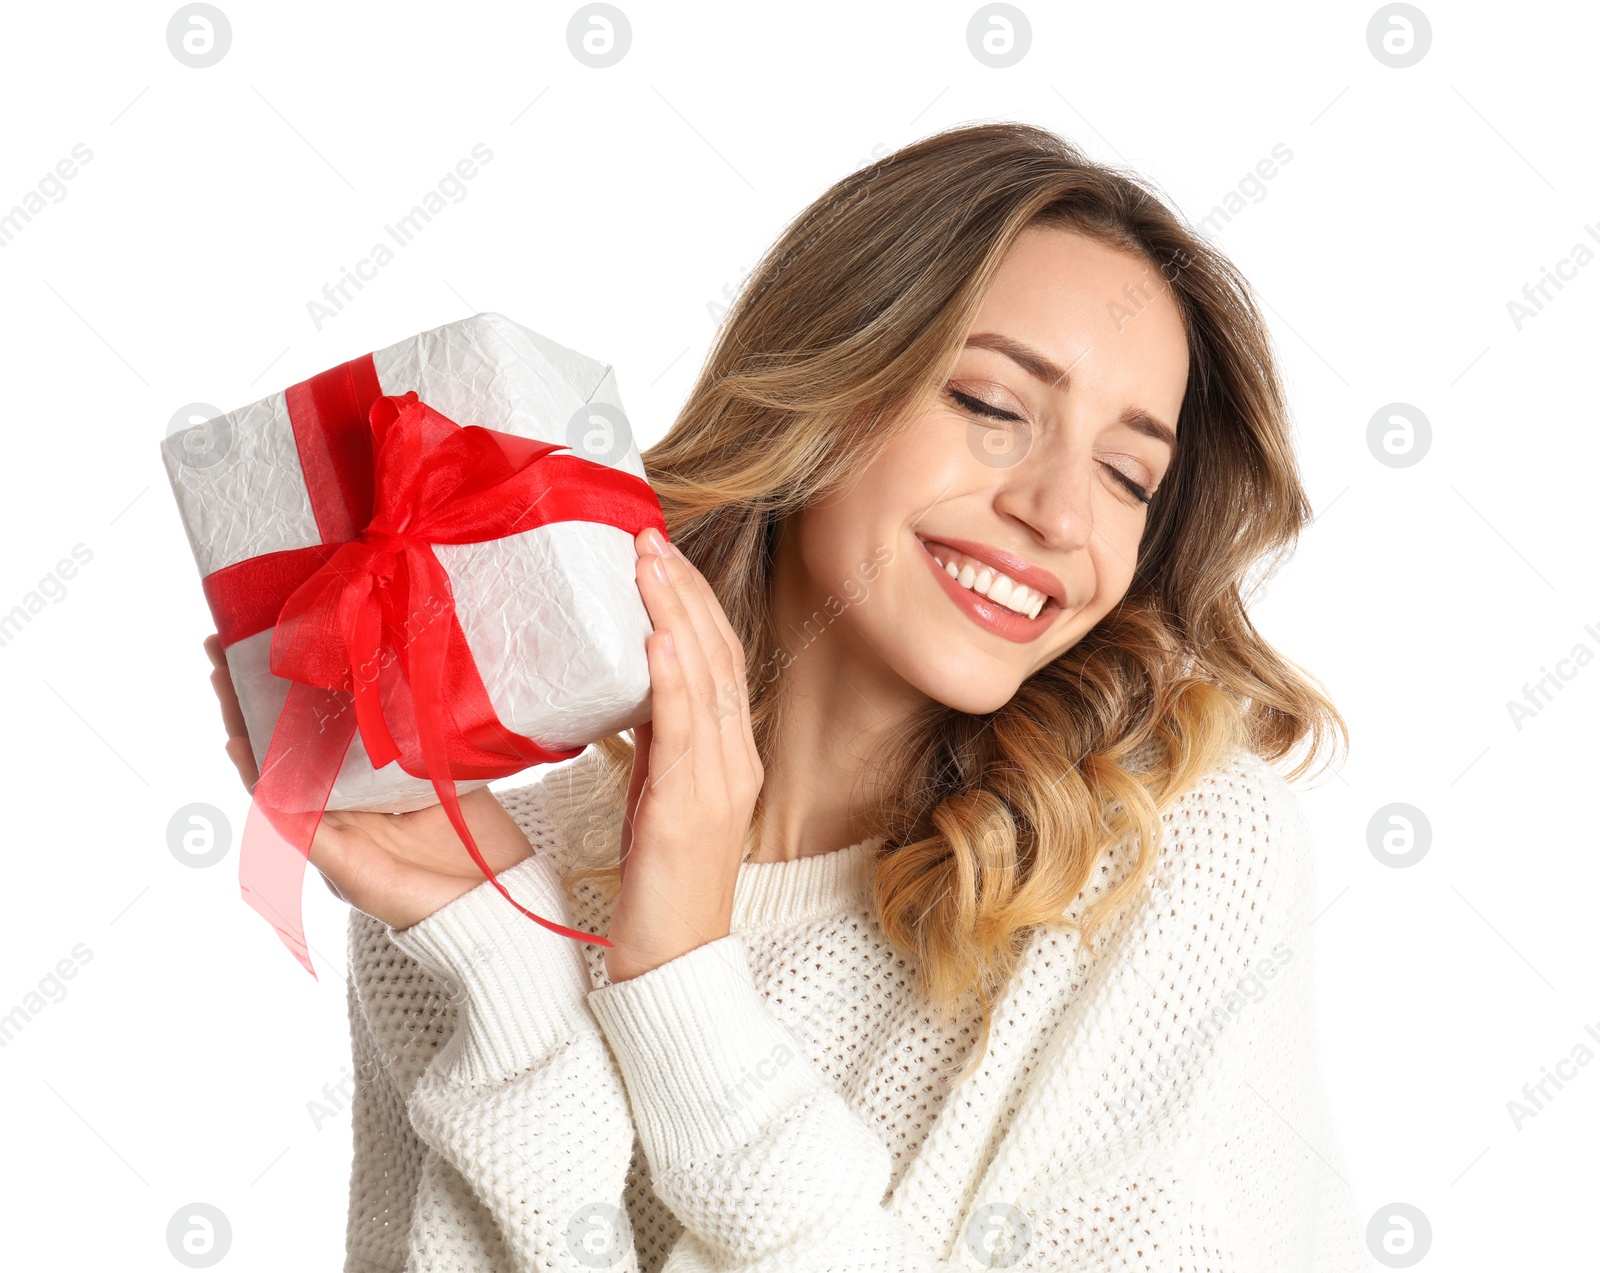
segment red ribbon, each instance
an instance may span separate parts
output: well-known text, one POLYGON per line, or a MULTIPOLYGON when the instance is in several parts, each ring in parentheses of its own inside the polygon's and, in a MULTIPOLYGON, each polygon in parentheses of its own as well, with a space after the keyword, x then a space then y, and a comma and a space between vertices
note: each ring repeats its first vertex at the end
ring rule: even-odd
POLYGON ((454 781, 506 777, 532 765, 571 758, 584 749, 550 750, 499 722, 456 615, 448 576, 429 545, 485 542, 568 519, 605 523, 635 535, 648 526, 667 532, 659 505, 648 484, 630 474, 557 451, 565 448, 450 420, 410 393, 385 397, 368 354, 290 388, 286 401, 322 544, 246 559, 202 579, 224 647, 272 626, 271 671, 293 683, 266 753, 241 842, 241 892, 314 978, 300 917, 304 870, 329 794, 357 730, 374 769, 396 760, 407 774, 430 779, 450 822, 480 870, 518 911, 561 936, 610 946, 608 939, 547 921, 516 902, 484 861, 461 813, 454 781))

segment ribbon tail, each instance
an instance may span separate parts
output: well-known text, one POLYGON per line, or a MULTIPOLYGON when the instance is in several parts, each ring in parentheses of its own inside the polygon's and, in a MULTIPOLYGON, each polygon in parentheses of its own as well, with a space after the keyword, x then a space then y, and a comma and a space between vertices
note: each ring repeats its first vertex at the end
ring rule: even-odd
POLYGON ((596 934, 574 929, 543 918, 525 907, 511 895, 482 858, 461 811, 453 778, 447 776, 441 781, 434 763, 430 761, 430 777, 448 818, 479 869, 500 894, 508 900, 516 910, 555 934, 586 943, 594 943, 608 947, 614 945, 609 939, 596 934))
POLYGON ((348 694, 294 683, 276 727, 253 795, 240 846, 240 892, 247 904, 271 924, 282 942, 314 978, 318 980, 304 936, 302 905, 304 873, 326 802, 357 728, 348 694))
POLYGON ((257 802, 252 800, 245 822, 240 859, 241 895, 247 904, 270 923, 285 946, 315 979, 320 980, 309 955, 303 930, 302 901, 304 870, 307 859, 297 846, 280 834, 257 802))
POLYGON ((373 597, 369 586, 368 592, 341 614, 345 649, 349 653, 351 673, 350 681, 357 725, 372 768, 377 771, 395 760, 400 754, 383 714, 379 686, 384 654, 381 603, 373 597))
MULTIPOLYGON (((449 633, 445 625, 431 624, 418 634, 410 661, 413 674, 411 678, 417 737, 431 782, 453 828, 482 874, 515 909, 555 934, 585 943, 596 943, 610 948, 614 944, 607 938, 546 920, 522 905, 508 891, 483 858, 461 810, 443 733, 445 661, 449 633)), ((445 574, 430 550, 426 551, 431 573, 445 574)))

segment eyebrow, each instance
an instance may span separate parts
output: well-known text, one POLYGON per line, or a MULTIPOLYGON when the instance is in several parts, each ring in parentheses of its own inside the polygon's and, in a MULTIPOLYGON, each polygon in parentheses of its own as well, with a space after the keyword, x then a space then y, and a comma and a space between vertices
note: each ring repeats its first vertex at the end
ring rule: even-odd
MULTIPOLYGON (((966 338, 965 346, 993 350, 1007 356, 1031 376, 1051 388, 1065 390, 1070 384, 1070 374, 1040 352, 1023 343, 998 333, 975 333, 966 338)), ((1155 418, 1141 408, 1131 405, 1121 415, 1119 422, 1176 450, 1176 436, 1172 427, 1155 418)))

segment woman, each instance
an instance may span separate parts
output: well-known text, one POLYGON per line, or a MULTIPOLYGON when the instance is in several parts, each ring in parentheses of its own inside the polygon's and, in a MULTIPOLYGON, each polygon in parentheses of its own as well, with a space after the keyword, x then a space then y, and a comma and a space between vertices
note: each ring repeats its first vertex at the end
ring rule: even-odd
MULTIPOLYGON (((1317 1074, 1310 961, 1310 844, 1294 794, 1270 766, 1307 741, 1295 778, 1343 722, 1314 686, 1255 633, 1239 595, 1250 570, 1288 547, 1308 515, 1266 332, 1240 275, 1143 187, 1035 127, 995 123, 933 135, 845 178, 807 209, 754 271, 678 421, 643 458, 677 548, 640 536, 637 582, 651 617, 652 721, 511 792, 463 799, 484 856, 526 907, 613 941, 585 948, 521 917, 477 874, 440 813, 327 815, 310 858, 349 904, 355 1148, 346 1268, 775 1270, 1026 1269, 1345 1270, 1365 1265, 1317 1074)), ((231 748, 247 784, 255 778, 230 686, 218 671, 231 748)))

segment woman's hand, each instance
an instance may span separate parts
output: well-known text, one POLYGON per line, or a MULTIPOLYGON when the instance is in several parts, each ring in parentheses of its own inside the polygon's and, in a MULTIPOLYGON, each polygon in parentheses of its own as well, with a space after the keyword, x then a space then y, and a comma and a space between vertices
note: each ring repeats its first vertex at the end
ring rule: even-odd
POLYGON ((729 933, 736 880, 763 772, 751 730, 743 648, 705 577, 652 529, 636 538, 638 584, 655 631, 647 640, 653 719, 635 730, 635 752, 621 840, 622 885, 610 928, 606 964, 611 982, 626 980, 729 933))
MULTIPOLYGON (((439 805, 399 814, 330 810, 323 815, 309 857, 335 896, 396 930, 410 927, 485 881, 439 805)), ((486 787, 460 797, 460 807, 485 861, 496 875, 531 855, 532 849, 521 829, 486 787)), ((213 664, 211 682, 219 700, 228 737, 227 751, 247 789, 253 791, 259 774, 219 638, 213 634, 204 644, 213 664)), ((546 916, 554 921, 568 923, 566 916, 546 916)))

